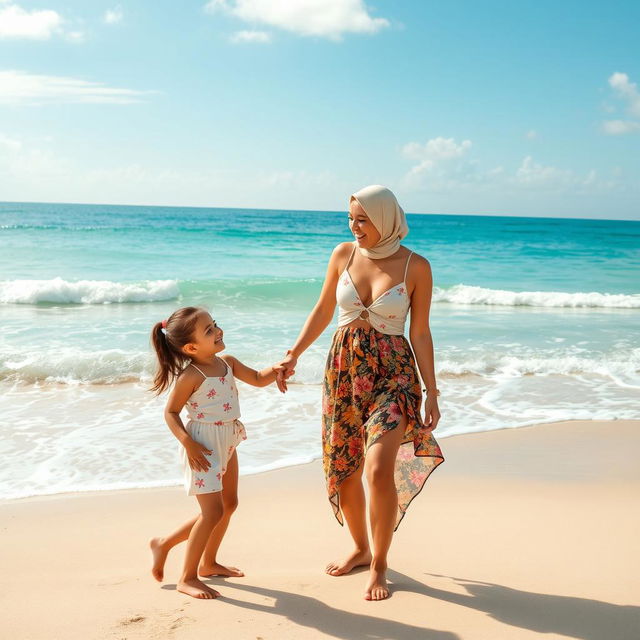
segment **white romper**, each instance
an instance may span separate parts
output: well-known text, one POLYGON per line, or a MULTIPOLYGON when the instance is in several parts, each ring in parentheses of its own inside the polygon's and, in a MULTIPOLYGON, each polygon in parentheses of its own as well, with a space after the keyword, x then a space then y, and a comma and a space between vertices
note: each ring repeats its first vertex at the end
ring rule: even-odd
POLYGON ((204 376, 204 380, 200 386, 190 397, 186 404, 189 420, 185 426, 187 432, 193 440, 202 444, 213 452, 207 456, 212 466, 205 472, 191 470, 184 446, 180 446, 185 488, 190 495, 218 492, 222 490, 222 480, 229 460, 238 444, 246 438, 245 428, 241 421, 237 387, 230 366, 225 362, 227 369, 226 375, 219 377, 206 376, 196 365, 191 365, 204 376))

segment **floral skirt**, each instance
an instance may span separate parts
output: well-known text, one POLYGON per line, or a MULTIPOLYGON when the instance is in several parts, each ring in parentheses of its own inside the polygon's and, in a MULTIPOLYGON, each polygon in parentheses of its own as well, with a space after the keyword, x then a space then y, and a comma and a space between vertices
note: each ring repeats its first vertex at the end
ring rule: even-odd
POLYGON ((432 434, 425 426, 421 416, 422 392, 412 351, 406 337, 383 334, 372 328, 340 327, 335 333, 327 361, 323 386, 323 463, 329 498, 338 521, 342 526, 343 520, 339 500, 340 484, 360 467, 370 446, 386 433, 398 426, 405 415, 407 419, 406 430, 396 458, 394 476, 398 499, 398 508, 394 531, 398 527, 411 501, 422 489, 429 475, 444 459, 440 448, 432 434))

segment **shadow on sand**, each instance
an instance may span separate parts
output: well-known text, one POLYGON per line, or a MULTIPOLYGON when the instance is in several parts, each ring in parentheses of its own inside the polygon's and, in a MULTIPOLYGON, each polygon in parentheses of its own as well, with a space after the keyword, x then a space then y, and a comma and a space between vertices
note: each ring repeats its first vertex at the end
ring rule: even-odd
MULTIPOLYGON (((640 607, 629 605, 618 605, 591 599, 569 596, 553 595, 524 591, 493 583, 427 573, 423 575, 451 580, 466 590, 465 594, 455 593, 428 585, 391 569, 388 574, 395 598, 403 592, 411 592, 481 612, 502 623, 516 629, 525 629, 542 634, 557 634, 584 640, 634 640, 640 637, 640 607)), ((356 638, 364 640, 399 640, 419 638, 423 640, 462 640, 456 633, 350 612, 326 604, 315 598, 295 593, 224 580, 223 602, 242 608, 282 616, 298 626, 315 629, 327 635, 346 640, 356 638), (274 603, 267 605, 247 602, 230 596, 230 589, 256 594, 273 599, 274 603)), ((214 586, 220 586, 220 579, 205 581, 214 586)), ((414 621, 421 616, 415 612, 408 614, 414 621)), ((175 585, 164 585, 163 588, 175 589, 175 585)))
POLYGON ((330 606, 315 598, 295 593, 243 584, 235 582, 224 582, 224 602, 246 609, 283 616, 298 626, 317 630, 327 635, 346 640, 387 640, 391 639, 406 640, 461 640, 457 634, 451 632, 432 629, 382 618, 354 613, 330 606), (229 592, 230 588, 263 596, 274 599, 273 604, 265 605, 248 602, 230 597, 229 592))
POLYGON ((630 640, 640 637, 640 607, 628 605, 618 605, 596 600, 571 596, 553 595, 524 591, 492 583, 425 573, 424 575, 451 579, 466 590, 467 594, 455 593, 432 587, 397 572, 389 571, 389 578, 393 580, 395 593, 406 591, 418 593, 444 601, 480 611, 507 625, 544 634, 553 633, 586 640, 630 640))

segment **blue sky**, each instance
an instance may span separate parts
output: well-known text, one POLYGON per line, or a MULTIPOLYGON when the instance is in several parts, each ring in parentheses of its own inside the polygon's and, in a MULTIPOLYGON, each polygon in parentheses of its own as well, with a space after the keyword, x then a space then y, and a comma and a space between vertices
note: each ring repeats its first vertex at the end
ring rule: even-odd
POLYGON ((638 2, 543 1, 529 2, 306 0, 242 0, 125 2, 0 0, 0 200, 344 210, 350 193, 371 182, 392 187, 407 212, 590 217, 640 219, 640 55, 638 2))

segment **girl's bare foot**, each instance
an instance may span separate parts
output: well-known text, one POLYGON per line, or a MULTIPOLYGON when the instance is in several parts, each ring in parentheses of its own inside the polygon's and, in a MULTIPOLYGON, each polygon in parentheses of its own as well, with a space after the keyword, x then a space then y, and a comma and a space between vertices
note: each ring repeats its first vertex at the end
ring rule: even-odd
POLYGON ((244 577, 245 574, 239 569, 235 567, 229 567, 216 563, 206 565, 200 565, 198 572, 201 577, 221 576, 228 577, 244 577))
POLYGON ((347 574, 355 568, 361 566, 366 566, 371 563, 372 557, 369 549, 363 550, 356 549, 353 553, 349 555, 346 559, 340 562, 330 562, 326 568, 326 573, 333 576, 339 576, 347 574))
POLYGON ((220 596, 219 592, 209 587, 204 583, 196 578, 185 580, 178 582, 176 587, 178 591, 199 599, 214 599, 220 596))
POLYGON ((365 600, 383 600, 388 598, 390 594, 386 579, 386 566, 382 567, 376 567, 372 564, 370 571, 370 578, 366 588, 365 595, 365 600))
POLYGON ((152 538, 149 543, 153 556, 152 575, 159 582, 163 580, 163 574, 164 566, 169 549, 165 549, 164 544, 164 538, 152 538))

